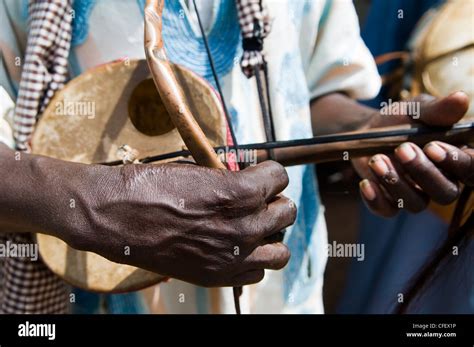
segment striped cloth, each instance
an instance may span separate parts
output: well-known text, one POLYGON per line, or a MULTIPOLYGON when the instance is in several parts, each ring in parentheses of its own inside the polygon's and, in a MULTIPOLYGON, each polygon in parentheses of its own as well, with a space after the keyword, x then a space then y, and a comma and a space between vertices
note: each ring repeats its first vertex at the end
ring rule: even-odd
MULTIPOLYGON (((0 265, 0 313, 5 314, 52 314, 67 313, 69 308, 69 289, 66 284, 49 270, 40 259, 33 261, 29 258, 11 257, 13 258, 2 258, 0 265)), ((35 242, 31 234, 0 235, 0 242, 4 244, 8 241, 13 244, 34 244, 35 242)))
POLYGON ((263 67, 265 64, 265 59, 263 51, 263 45, 264 39, 269 33, 271 29, 271 23, 266 4, 263 0, 237 0, 237 7, 240 27, 241 27, 242 36, 243 54, 241 60, 241 67, 244 74, 249 78, 254 75, 255 67, 263 67))
MULTIPOLYGON (((38 0, 29 2, 29 23, 27 45, 14 117, 14 133, 17 149, 24 151, 29 149, 29 143, 37 118, 43 111, 57 90, 63 86, 67 78, 68 57, 71 39, 72 7, 72 0, 38 0)), ((23 314, 27 313, 38 314, 67 313, 69 307, 68 288, 64 282, 50 271, 40 259, 36 261, 26 258, 11 257, 3 259, 0 265, 0 279, 2 283, 0 290, 0 312, 10 314, 23 314)), ((0 241, 22 244, 34 244, 35 240, 31 234, 14 234, 2 236, 0 241)))
POLYGON ((57 90, 63 87, 67 79, 67 70, 72 28, 72 0, 31 0, 29 4, 29 26, 26 53, 19 88, 14 117, 14 133, 17 149, 24 150, 29 149, 29 143, 38 115, 42 113, 57 90))

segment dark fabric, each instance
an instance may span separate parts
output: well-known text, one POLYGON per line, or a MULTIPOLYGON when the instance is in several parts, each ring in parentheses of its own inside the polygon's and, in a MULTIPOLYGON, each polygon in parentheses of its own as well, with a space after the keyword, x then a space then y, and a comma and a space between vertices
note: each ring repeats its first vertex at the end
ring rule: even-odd
MULTIPOLYGON (((405 49, 414 29, 420 18, 424 15, 426 11, 439 5, 444 3, 444 0, 377 0, 373 0, 361 34, 364 41, 373 55, 375 57, 385 53, 403 50, 405 49), (399 11, 403 11, 403 19, 398 18, 399 11)), ((364 103, 375 108, 379 108, 380 102, 386 99, 386 88, 382 88, 381 91, 377 97, 364 103)), ((380 66, 378 71, 381 75, 385 74, 393 69, 396 65, 393 63, 388 63, 380 66)))

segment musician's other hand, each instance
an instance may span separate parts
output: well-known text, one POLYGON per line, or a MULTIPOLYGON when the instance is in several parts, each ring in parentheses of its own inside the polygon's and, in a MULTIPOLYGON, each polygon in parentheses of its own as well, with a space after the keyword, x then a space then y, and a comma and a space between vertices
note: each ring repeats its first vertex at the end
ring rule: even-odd
POLYGON ((465 147, 461 149, 446 143, 434 141, 427 144, 424 148, 424 152, 431 161, 442 171, 458 180, 465 185, 470 186, 474 186, 474 149, 465 147))
POLYGON ((450 204, 456 200, 460 192, 458 183, 474 186, 474 150, 466 148, 460 149, 448 144, 436 141, 426 145, 423 150, 412 143, 404 143, 396 149, 395 156, 375 155, 371 160, 370 165, 372 172, 371 179, 365 179, 360 184, 362 196, 368 206, 373 212, 386 217, 395 215, 397 211, 404 208, 412 212, 418 212, 423 210, 430 199, 442 205, 450 204))
MULTIPOLYGON (((386 217, 394 216, 401 208, 415 213, 424 210, 430 200, 444 205, 449 204, 456 200, 460 192, 458 182, 472 185, 474 168, 473 150, 467 149, 462 150, 450 145, 440 142, 434 142, 425 146, 423 150, 412 143, 404 143, 396 149, 394 155, 388 155, 379 154, 369 158, 355 160, 353 164, 363 179, 360 183, 361 195, 368 206, 374 213, 386 217)), ((420 102, 420 111, 419 118, 413 119, 406 115, 380 116, 381 122, 378 126, 392 125, 410 122, 421 122, 428 125, 447 126, 454 124, 462 118, 468 109, 469 101, 466 94, 459 92, 441 99, 437 99, 424 95, 412 100, 420 102)))
POLYGON ((82 218, 75 214, 77 228, 81 229, 82 236, 71 241, 73 247, 94 251, 114 261, 133 265, 171 277, 203 286, 238 286, 258 282, 264 277, 264 269, 279 269, 285 266, 291 254, 283 243, 271 243, 266 239, 295 222, 296 208, 289 199, 278 195, 288 184, 288 177, 284 168, 275 162, 266 162, 239 172, 233 172, 183 164, 147 165, 128 165, 121 168, 94 168, 99 171, 96 184, 86 189, 76 189, 77 201, 81 202, 82 218), (102 175, 99 170, 106 170, 102 175))

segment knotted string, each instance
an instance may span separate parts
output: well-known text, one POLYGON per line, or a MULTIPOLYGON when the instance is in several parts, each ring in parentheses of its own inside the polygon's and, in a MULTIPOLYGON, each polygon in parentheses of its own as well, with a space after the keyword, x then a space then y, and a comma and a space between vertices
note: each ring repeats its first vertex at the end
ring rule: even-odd
POLYGON ((242 36, 243 54, 241 60, 241 67, 244 74, 249 78, 255 75, 255 68, 258 67, 263 70, 265 63, 265 58, 263 50, 264 39, 267 37, 271 29, 271 22, 265 2, 261 0, 236 0, 239 20, 242 36))

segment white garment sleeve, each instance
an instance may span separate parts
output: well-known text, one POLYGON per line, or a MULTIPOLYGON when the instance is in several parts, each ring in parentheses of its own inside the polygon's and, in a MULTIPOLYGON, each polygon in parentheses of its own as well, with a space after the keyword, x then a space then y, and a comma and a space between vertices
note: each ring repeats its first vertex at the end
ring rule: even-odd
POLYGON ((315 27, 314 20, 315 16, 306 14, 306 18, 313 18, 313 23, 304 22, 302 26, 300 44, 306 72, 307 81, 311 99, 326 94, 339 91, 347 93, 353 99, 369 99, 376 96, 381 86, 381 81, 373 57, 360 36, 360 30, 357 16, 352 0, 327 0, 323 2, 315 2, 310 11, 316 11, 319 24, 315 27), (316 33, 316 38, 308 43, 308 36, 314 38, 311 32, 316 33))
POLYGON ((14 108, 14 104, 12 100, 4 88, 0 86, 0 142, 4 143, 11 148, 14 148, 14 141, 12 131, 10 125, 13 113, 14 108))
POLYGON ((23 48, 26 42, 26 22, 24 23, 20 20, 23 7, 23 1, 5 0, 0 2, 0 141, 12 148, 14 147, 14 142, 11 125, 14 108, 14 101, 20 80, 22 67, 21 60, 23 57, 23 48))

